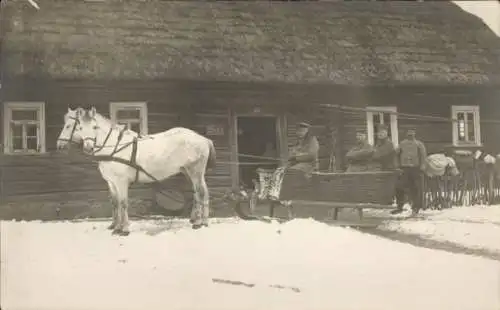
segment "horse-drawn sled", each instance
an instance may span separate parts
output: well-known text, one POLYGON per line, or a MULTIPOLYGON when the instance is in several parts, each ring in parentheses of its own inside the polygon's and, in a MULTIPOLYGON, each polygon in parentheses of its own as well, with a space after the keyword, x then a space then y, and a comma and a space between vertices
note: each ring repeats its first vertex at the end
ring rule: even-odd
POLYGON ((378 226, 375 222, 364 219, 363 209, 391 209, 396 208, 393 204, 394 191, 399 173, 394 171, 343 172, 339 173, 315 172, 309 178, 300 171, 284 168, 281 187, 278 200, 271 192, 276 188, 273 178, 275 171, 258 168, 259 179, 253 190, 239 192, 235 198, 234 208, 239 217, 246 220, 259 220, 268 221, 273 219, 282 220, 288 220, 298 217, 308 217, 342 226, 378 226), (339 220, 339 214, 342 209, 353 209, 357 211, 357 220, 339 220), (286 210, 286 218, 275 216, 276 207, 286 210), (261 215, 263 206, 269 208, 269 216, 261 215))
MULTIPOLYGON (((109 228, 116 234, 128 235, 128 188, 133 183, 148 183, 160 188, 156 192, 167 192, 161 188, 162 182, 179 174, 184 175, 190 182, 192 200, 186 198, 186 190, 172 189, 166 196, 168 201, 180 205, 179 214, 191 209, 190 216, 194 229, 208 225, 209 205, 212 198, 205 181, 205 170, 215 166, 215 148, 211 140, 191 130, 184 128, 174 128, 152 135, 142 136, 102 116, 93 108, 89 110, 79 108, 75 110, 69 109, 64 118, 65 124, 58 138, 58 148, 64 148, 70 143, 82 143, 84 150, 98 162, 101 174, 108 184, 113 206, 113 221, 109 228)), ((274 217, 276 208, 281 207, 287 211, 287 220, 295 217, 312 218, 345 226, 373 226, 374 224, 363 219, 363 209, 389 209, 396 208, 393 204, 394 191, 399 175, 399 171, 374 171, 337 173, 315 172, 310 175, 298 170, 280 168, 275 171, 259 170, 259 180, 254 189, 231 195, 233 205, 237 215, 246 220, 267 220, 274 217), (358 221, 339 221, 339 212, 343 209, 357 209, 358 221), (259 216, 257 209, 261 205, 269 206, 269 217, 259 216), (280 173, 280 187, 273 184, 275 176, 280 173)))

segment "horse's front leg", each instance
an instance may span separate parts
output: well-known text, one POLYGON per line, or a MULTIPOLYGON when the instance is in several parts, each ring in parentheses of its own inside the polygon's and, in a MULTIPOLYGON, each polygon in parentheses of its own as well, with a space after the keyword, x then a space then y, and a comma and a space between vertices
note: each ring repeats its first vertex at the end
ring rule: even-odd
POLYGON ((124 236, 129 235, 130 231, 129 230, 128 205, 128 183, 124 183, 117 186, 117 202, 118 206, 117 211, 117 224, 114 230, 113 229, 113 234, 116 234, 124 236))
POLYGON ((108 229, 112 230, 113 228, 114 230, 117 225, 118 221, 118 203, 116 191, 113 184, 114 183, 107 181, 110 193, 112 208, 112 222, 108 229))

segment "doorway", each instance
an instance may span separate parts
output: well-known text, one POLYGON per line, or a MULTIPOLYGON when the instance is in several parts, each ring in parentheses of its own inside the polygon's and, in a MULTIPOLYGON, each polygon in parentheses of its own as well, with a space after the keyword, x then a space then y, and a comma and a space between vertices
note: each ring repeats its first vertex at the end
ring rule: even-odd
POLYGON ((253 187, 253 179, 257 178, 256 169, 260 168, 275 169, 278 165, 278 161, 274 161, 269 159, 257 158, 253 158, 249 156, 256 156, 279 159, 280 155, 279 145, 277 135, 277 117, 271 116, 237 116, 237 142, 239 169, 239 184, 248 187, 253 187))

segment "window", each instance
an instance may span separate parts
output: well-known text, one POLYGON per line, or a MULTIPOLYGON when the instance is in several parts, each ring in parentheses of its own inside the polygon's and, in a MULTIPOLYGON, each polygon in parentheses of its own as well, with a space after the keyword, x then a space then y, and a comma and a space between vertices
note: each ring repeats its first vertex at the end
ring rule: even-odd
POLYGON ((148 135, 148 122, 147 103, 143 102, 112 102, 110 105, 110 110, 111 120, 119 124, 123 124, 129 129, 134 131, 142 135, 148 135))
POLYGON ((397 114, 396 116, 397 108, 395 107, 367 107, 367 130, 368 142, 373 145, 377 142, 377 130, 378 125, 386 125, 388 129, 388 135, 391 140, 396 147, 398 144, 398 135, 397 114))
POLYGON ((479 106, 452 106, 453 130, 453 143, 455 146, 464 145, 481 145, 480 128, 480 123, 479 106))
POLYGON ((43 153, 46 151, 45 140, 45 111, 43 102, 9 102, 4 104, 4 152, 11 154, 30 154, 43 153))

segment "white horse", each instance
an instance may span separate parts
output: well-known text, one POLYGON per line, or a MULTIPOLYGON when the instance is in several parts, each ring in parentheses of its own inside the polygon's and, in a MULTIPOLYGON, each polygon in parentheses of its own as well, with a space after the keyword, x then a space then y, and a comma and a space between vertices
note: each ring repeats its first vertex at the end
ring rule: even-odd
POLYGON ((209 208, 209 194, 205 179, 206 169, 214 167, 216 154, 213 141, 187 128, 177 127, 158 133, 145 136, 140 136, 135 132, 113 122, 100 114, 93 107, 89 110, 78 108, 74 110, 69 108, 64 117, 65 124, 58 138, 57 145, 58 149, 65 148, 69 142, 82 143, 84 152, 93 155, 98 162, 99 171, 108 185, 113 206, 113 220, 108 229, 113 229, 113 234, 129 235, 128 202, 128 189, 133 182, 150 183, 164 180, 180 172, 189 178, 193 185, 195 205, 191 214, 191 221, 193 229, 208 226, 209 208))

